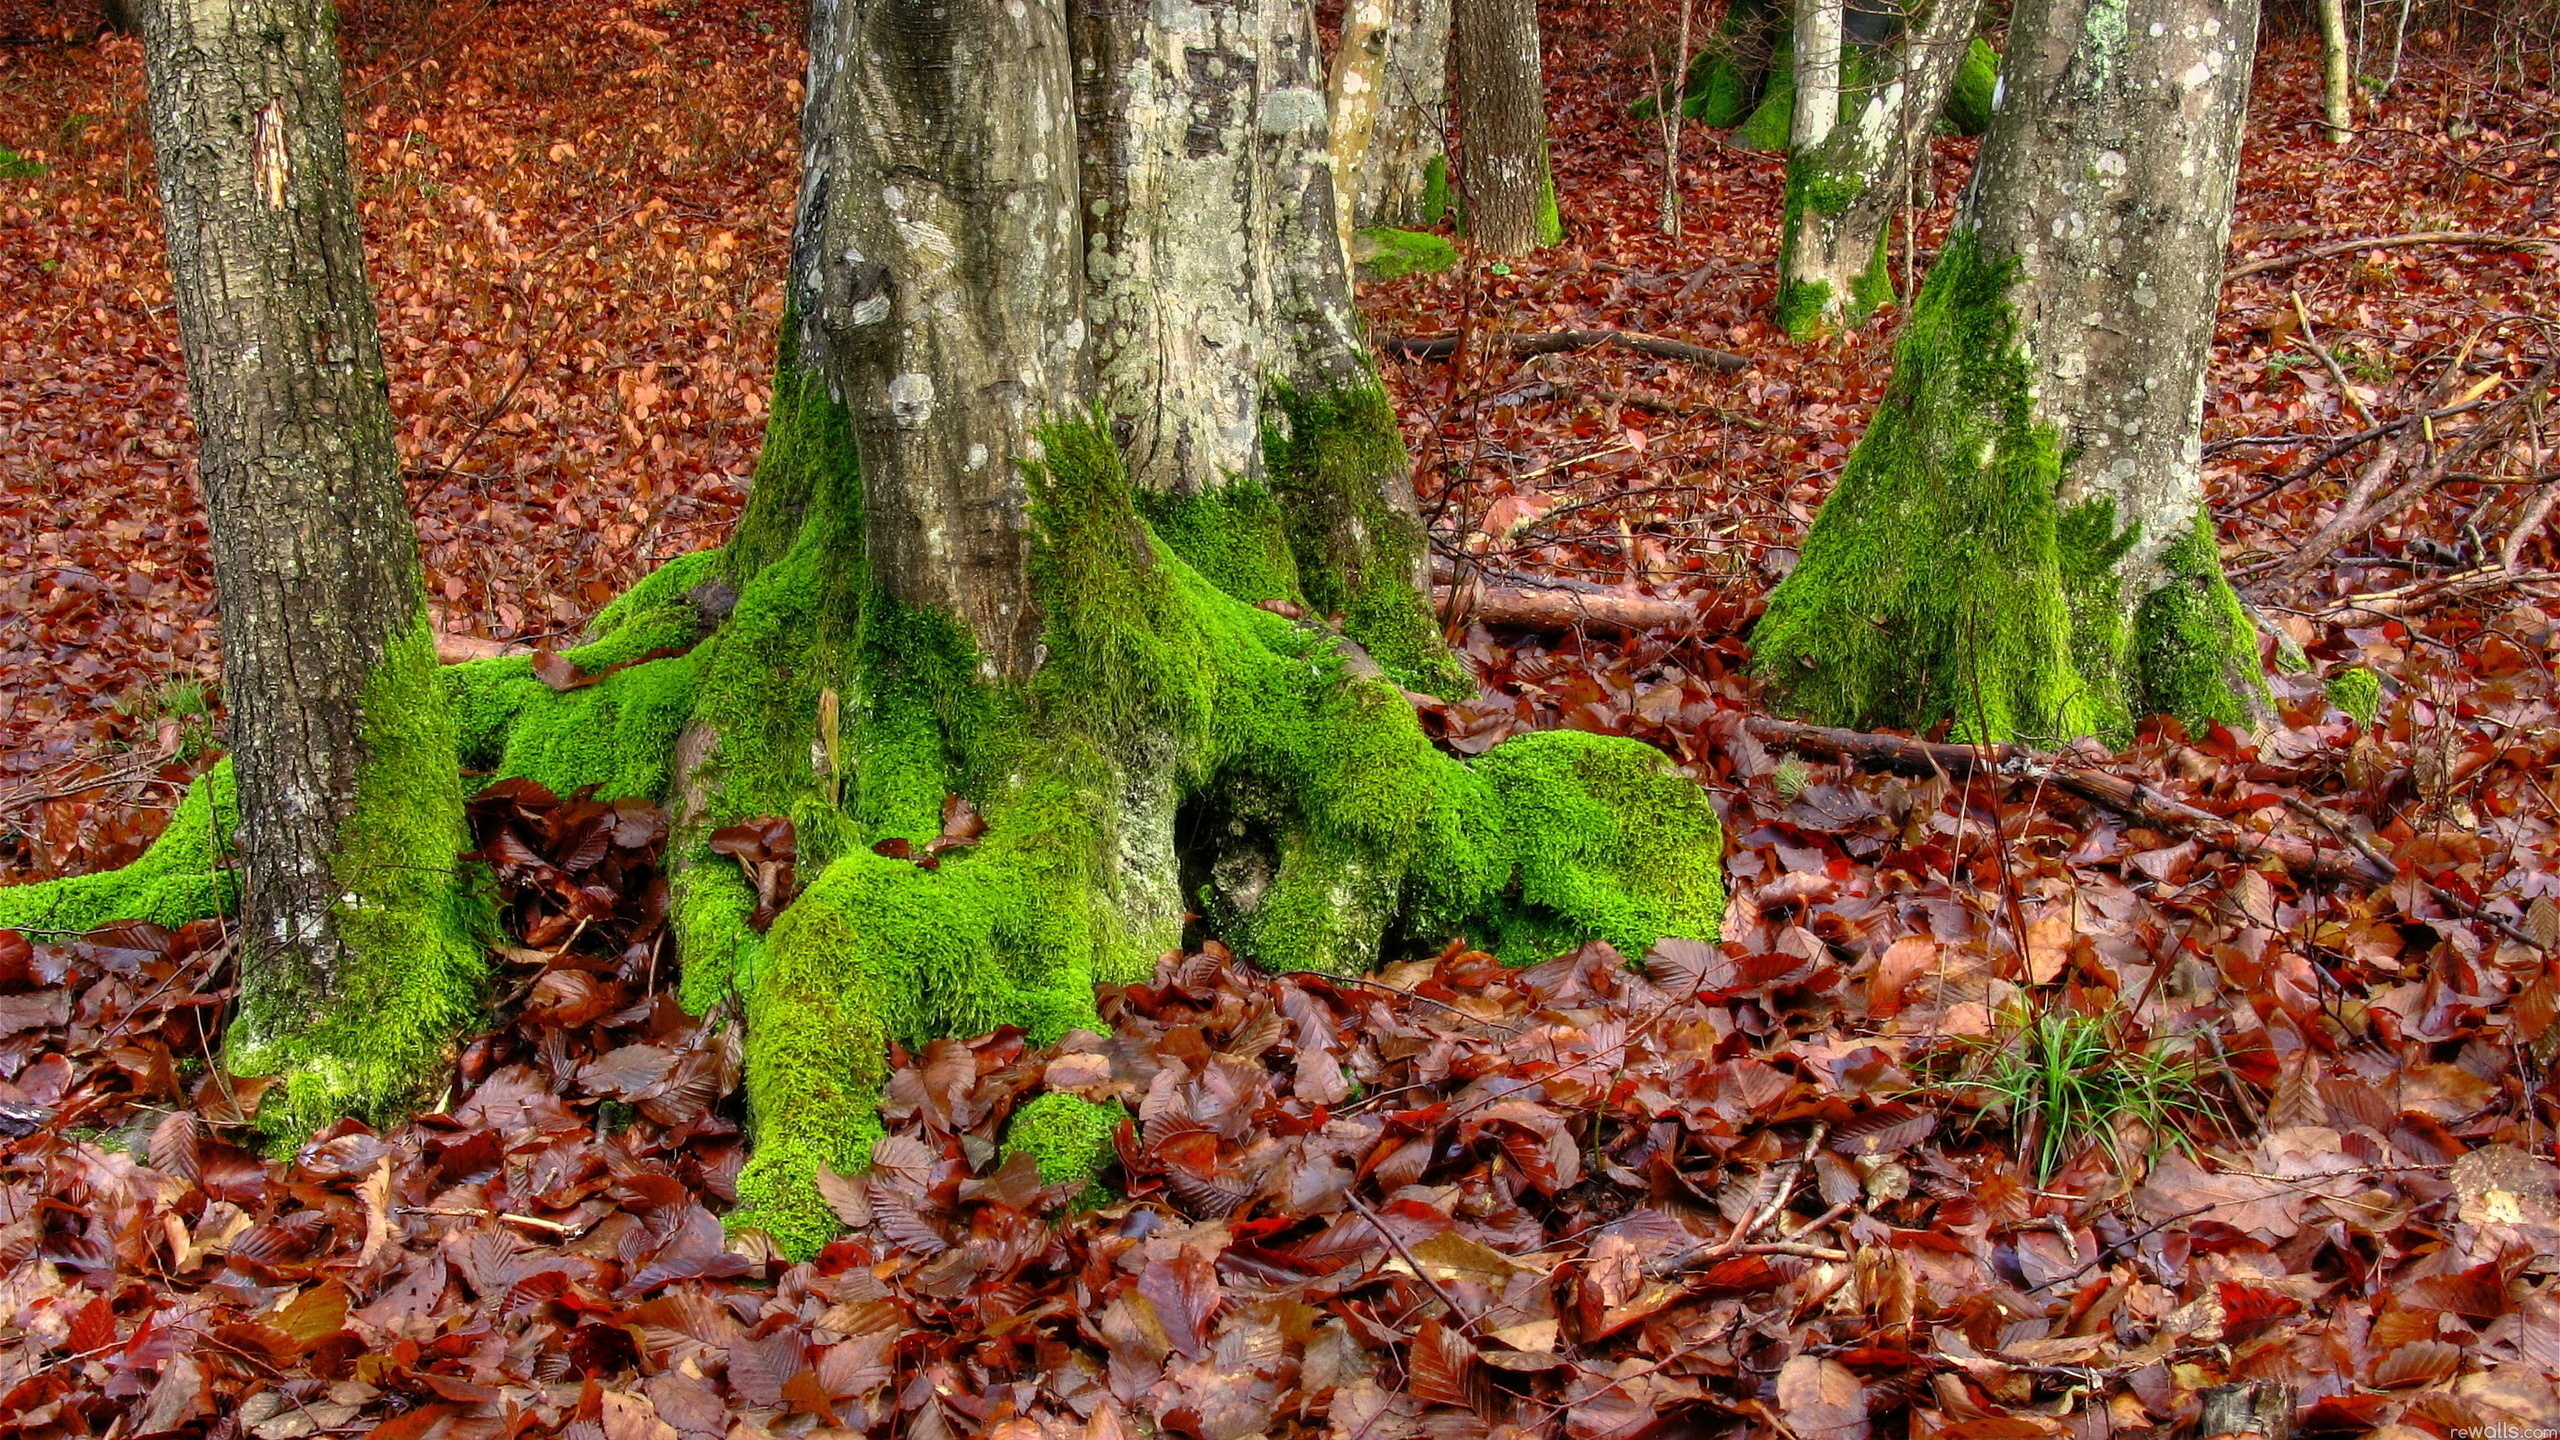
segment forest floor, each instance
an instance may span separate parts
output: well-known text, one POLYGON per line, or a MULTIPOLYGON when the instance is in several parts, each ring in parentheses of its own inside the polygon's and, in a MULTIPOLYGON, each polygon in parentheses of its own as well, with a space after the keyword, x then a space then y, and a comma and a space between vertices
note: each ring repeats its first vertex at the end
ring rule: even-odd
MULTIPOLYGON (((1459 952, 1343 983, 1192 957, 1105 1001, 1113 1035, 1040 1052, 1000 1034, 904 1057, 874 1173, 835 1188, 849 1238, 802 1267, 718 1231, 738 1163, 735 1030, 685 1017, 668 998, 654 815, 509 791, 477 810, 559 864, 516 879, 504 1030, 472 1045, 448 1110, 381 1137, 345 1126, 288 1163, 241 1148, 256 1089, 215 1069, 230 949, 217 925, 0 950, 0 1132, 0 1412, 30 1435, 493 1436, 569 1430, 588 1440, 837 1432, 1091 1436, 1484 1433, 2093 1436, 2188 1424, 2217 1385, 2288 1383, 2306 1434, 2560 1427, 2560 1248, 2549 1062, 2560 1052, 2559 540, 2543 522, 2560 463, 2551 392, 2560 254, 2470 244, 2348 249, 2229 281, 2204 431, 2226 562, 2310 668, 2274 677, 2280 722, 2255 739, 2154 729, 2102 767, 2219 821, 2127 819, 2035 778, 1873 775, 1788 757, 1748 730, 1747 625, 1859 433, 1887 374, 1893 329, 1796 344, 1768 324, 1781 162, 1687 131, 1682 237, 1657 232, 1660 138, 1628 114, 1670 20, 1621 5, 1549 3, 1550 80, 1568 245, 1524 261, 1378 285, 1363 296, 1379 336, 1624 327, 1751 356, 1729 375, 1619 351, 1390 363, 1440 549, 1508 585, 1596 584, 1682 602, 1677 626, 1539 635, 1452 621, 1487 693, 1427 717, 1459 752, 1554 724, 1638 735, 1681 757, 1727 814, 1734 904, 1720 945, 1668 945, 1630 971, 1598 951, 1520 972, 1459 952), (1120 1197, 1072 1216, 991 1146, 1016 1098, 1047 1087, 1131 1103, 1120 1197), (2275 575, 2383 453, 2416 500, 2280 586, 2275 575), (617 893, 616 919, 557 949, 572 874, 617 893), (2369 719, 2329 702, 2324 682, 2356 666, 2382 678, 2369 719), (2074 1133, 2051 1107, 2085 1101, 2117 1123, 2074 1133)), ((754 462, 793 196, 796 6, 373 2, 349 6, 350 123, 431 597, 455 636, 556 640, 657 561, 722 539, 754 462)), ((0 880, 72 872, 129 858, 218 741, 212 601, 133 45, 49 42, 68 6, 0 0, 0 144, 41 170, 0 181, 0 880)), ((2234 267, 2418 231, 2560 236, 2560 93, 2494 45, 2418 34, 2396 92, 2346 148, 2317 132, 2313 48, 2280 36, 2262 54, 2233 246, 2234 267)), ((1951 214, 1972 142, 1940 141, 1919 262, 1951 214)))

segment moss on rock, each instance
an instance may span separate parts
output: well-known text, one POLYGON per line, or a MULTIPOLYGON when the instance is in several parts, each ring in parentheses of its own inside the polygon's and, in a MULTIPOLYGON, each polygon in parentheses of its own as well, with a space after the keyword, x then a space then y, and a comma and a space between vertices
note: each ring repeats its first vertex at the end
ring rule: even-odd
POLYGON ((2378 721, 2383 694, 2382 680, 2377 672, 2363 666, 2349 666, 2329 676, 2324 686, 2325 695, 2330 703, 2369 731, 2378 721))

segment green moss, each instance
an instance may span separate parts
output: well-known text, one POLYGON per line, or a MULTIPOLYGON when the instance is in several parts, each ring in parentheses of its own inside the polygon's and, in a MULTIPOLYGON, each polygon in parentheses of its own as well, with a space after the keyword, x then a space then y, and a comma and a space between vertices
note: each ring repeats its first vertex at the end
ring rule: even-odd
POLYGON ((1170 796, 1154 811, 1132 800, 1132 779, 1169 776, 1179 797, 1235 786, 1269 797, 1279 860, 1271 885, 1232 935, 1240 951, 1280 968, 1361 969, 1373 964, 1392 916, 1440 934, 1534 918, 1538 935, 1648 940, 1673 925, 1711 924, 1717 850, 1703 797, 1633 742, 1570 737, 1487 762, 1501 784, 1435 749, 1394 687, 1353 675, 1331 636, 1246 602, 1281 577, 1267 505, 1250 490, 1146 504, 1185 538, 1177 545, 1149 530, 1099 417, 1046 427, 1040 462, 1025 467, 1047 662, 1029 682, 986 681, 966 632, 950 618, 907 611, 878 593, 864 601, 857 665, 864 695, 856 744, 863 835, 931 833, 946 789, 973 797, 989 823, 984 839, 929 870, 854 848, 839 855, 774 926, 743 989, 751 1033, 748 1081, 757 1144, 735 1217, 803 1254, 834 1231, 812 1180, 819 1164, 846 1171, 868 1155, 887 1045, 1017 1024, 1041 1039, 1094 1023, 1094 986, 1143 978, 1173 934, 1142 898, 1144 835, 1171 829, 1170 796), (1184 551, 1230 559, 1222 586, 1186 560, 1184 551), (1522 798, 1522 822, 1506 826, 1503 787, 1522 798), (1667 779, 1697 804, 1688 810, 1654 791, 1667 779), (1701 854, 1656 860, 1656 850, 1697 844, 1701 854))
POLYGON ((2245 730, 2269 705, 2269 691, 2260 662, 2255 630, 2223 574, 2209 511, 2201 507, 2195 524, 2173 544, 2163 559, 2170 579, 2144 599, 2134 621, 2138 714, 2170 714, 2198 734, 2210 723, 2245 730))
POLYGON ((232 765, 226 758, 191 784, 159 837, 142 856, 121 869, 0 888, 0 926, 43 940, 81 934, 119 920, 143 920, 174 928, 194 920, 234 913, 237 887, 228 869, 230 839, 237 822, 232 765))
POLYGON ((1541 189, 1537 219, 1538 243, 1541 247, 1550 247, 1563 243, 1564 231, 1552 166, 1550 146, 1542 139, 1540 146, 1541 189))
POLYGON ((1287 528, 1277 497, 1258 481, 1242 480, 1187 496, 1143 491, 1136 496, 1137 509, 1155 535, 1224 594, 1249 603, 1271 600, 1305 604, 1287 528))
POLYGON ((362 702, 362 755, 354 807, 341 832, 331 874, 343 894, 334 919, 344 952, 325 998, 244 987, 230 1064, 237 1073, 282 1075, 288 1088, 261 1108, 260 1129, 285 1145, 346 1114, 380 1125, 397 1121, 431 1096, 449 1073, 457 1038, 484 1016, 484 938, 495 917, 484 885, 456 858, 469 847, 452 723, 440 685, 434 642, 422 606, 412 629, 391 641, 362 702))
POLYGON ((2186 536, 2169 559, 2178 582, 2152 595, 2128 625, 2114 569, 2134 539, 2102 502, 2064 509, 2056 501, 2065 461, 2053 431, 2030 418, 2030 366, 2018 342, 2007 294, 2016 266, 1986 261, 1970 233, 1953 239, 1914 304, 1884 399, 1807 538, 1801 561, 1773 595, 1753 637, 1760 671, 1774 705, 1836 725, 1925 729, 1947 719, 1960 739, 2053 743, 2083 735, 2124 736, 2138 707, 2151 706, 2197 726, 2246 712, 2256 679, 2253 657, 2243 679, 2232 625, 2247 630, 2214 559, 2209 531, 2186 536))
POLYGON ((2330 703, 2368 730, 2374 727, 2379 717, 2383 694, 2381 678, 2374 670, 2359 666, 2349 666, 2331 675, 2325 683, 2324 692, 2330 703))
POLYGON ((1360 267, 1364 279, 1384 282, 1417 273, 1437 273, 1452 268, 1458 260, 1457 246, 1448 238, 1433 233, 1379 226, 1356 231, 1356 250, 1361 254, 1360 267))
POLYGON ((1966 57, 1952 83, 1942 114, 1943 123, 1957 135, 1977 136, 1986 132, 1990 124, 2000 58, 1987 39, 1977 36, 1970 43, 1966 57))
POLYGON ((1516 888, 1506 899, 1493 940, 1496 951, 1514 963, 1534 963, 1596 936, 1630 957, 1641 956, 1664 936, 1710 940, 1718 937, 1723 903, 1720 826, 1708 796, 1651 747, 1629 739, 1566 731, 1516 736, 1482 757, 1474 767, 1500 798, 1517 864, 1516 888))
POLYGON ((1426 226, 1435 226, 1450 218, 1455 202, 1453 188, 1450 183, 1448 162, 1445 154, 1436 154, 1426 162, 1424 174, 1424 192, 1419 222, 1426 226))
POLYGON ((1095 1180, 1117 1161, 1115 1138, 1120 1126, 1132 1119, 1127 1109, 1117 1102, 1098 1104, 1068 1093, 1050 1092, 1036 1096, 1016 1109, 1008 1124, 1000 1151, 1001 1155, 1028 1154, 1037 1162, 1044 1183, 1056 1185, 1095 1180))
POLYGON ((1791 139, 1794 96, 1792 29, 1779 35, 1756 105, 1731 133, 1731 142, 1739 148, 1766 153, 1787 151, 1791 139))
POLYGON ((1406 687, 1453 698, 1472 693, 1472 680, 1449 652, 1417 582, 1425 543, 1419 523, 1383 498, 1389 487, 1404 487, 1408 463, 1392 402, 1381 385, 1371 385, 1316 394, 1281 388, 1272 396, 1286 423, 1265 429, 1266 463, 1284 513, 1303 591, 1318 615, 1340 615, 1342 629, 1406 687))

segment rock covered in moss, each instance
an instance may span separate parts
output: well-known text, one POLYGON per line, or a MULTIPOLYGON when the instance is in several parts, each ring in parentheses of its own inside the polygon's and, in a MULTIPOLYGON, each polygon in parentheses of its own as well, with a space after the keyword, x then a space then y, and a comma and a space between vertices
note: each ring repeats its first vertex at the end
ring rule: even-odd
POLYGON ((2383 696, 2382 678, 2372 669, 2360 666, 2350 666, 2330 675, 2324 686, 2325 695, 2331 704, 2351 717, 2361 726, 2369 730, 2377 723, 2383 696))

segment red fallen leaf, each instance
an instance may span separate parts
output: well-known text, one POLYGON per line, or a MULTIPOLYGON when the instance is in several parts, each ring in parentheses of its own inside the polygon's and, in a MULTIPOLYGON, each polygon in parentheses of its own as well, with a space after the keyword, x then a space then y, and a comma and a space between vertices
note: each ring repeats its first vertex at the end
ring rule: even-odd
POLYGON ((1198 1358, 1206 1346, 1210 1332, 1210 1322, 1224 1300, 1212 1261, 1186 1246, 1168 1257, 1150 1258, 1140 1272, 1133 1293, 1151 1306, 1161 1331, 1175 1351, 1188 1358, 1198 1358))
POLYGON ((2458 1347, 2440 1340, 2426 1339, 2401 1344, 2376 1359, 2370 1368, 2367 1383, 2377 1389, 2386 1390, 2433 1384, 2451 1377, 2461 1368, 2462 1352, 2458 1347))
POLYGON ((1847 1367, 1827 1358, 1798 1354, 1781 1367, 1775 1384, 1775 1406, 1790 1431, 1803 1440, 1866 1440, 1870 1434, 1869 1403, 1864 1384, 1847 1367))
POLYGON ((1938 1119, 1933 1113, 1902 1102, 1888 1102, 1837 1126, 1828 1142, 1830 1149, 1849 1157, 1877 1157, 1897 1154, 1923 1143, 1934 1130, 1938 1119))
POLYGON ((891 837, 874 843, 871 848, 873 853, 888 858, 904 860, 914 858, 914 846, 904 837, 891 837))
POLYGON ((530 663, 534 675, 555 691, 569 691, 595 685, 615 673, 654 660, 687 654, 689 647, 658 647, 632 658, 617 662, 595 672, 582 671, 562 651, 542 651, 535 654, 530 663))
POLYGON ((942 806, 942 838, 956 844, 974 843, 986 833, 987 822, 966 796, 947 794, 942 806))
POLYGON ((2225 1313, 2224 1323, 2225 1339, 2233 1343, 2253 1337, 2277 1321, 2301 1312, 2303 1307, 2299 1301, 2276 1292, 2229 1281, 2217 1283, 2216 1296, 2225 1313))
POLYGON ((1408 1353, 1407 1369, 1411 1391, 1416 1399, 1429 1403, 1456 1406, 1483 1414, 1491 1395, 1491 1382, 1479 1362, 1475 1345, 1462 1334, 1442 1324, 1438 1317, 1426 1318, 1414 1334, 1408 1353))

